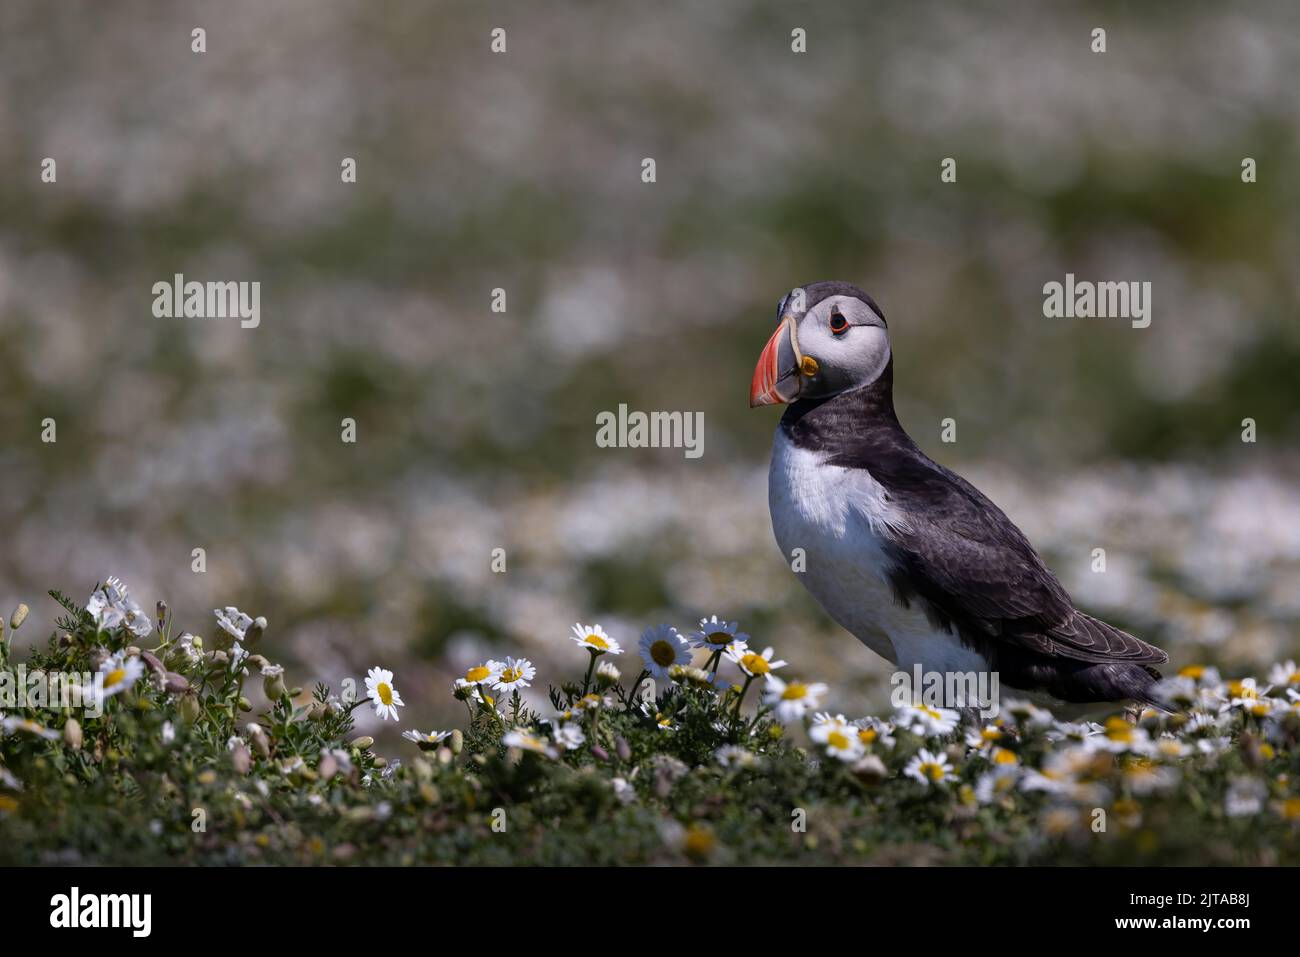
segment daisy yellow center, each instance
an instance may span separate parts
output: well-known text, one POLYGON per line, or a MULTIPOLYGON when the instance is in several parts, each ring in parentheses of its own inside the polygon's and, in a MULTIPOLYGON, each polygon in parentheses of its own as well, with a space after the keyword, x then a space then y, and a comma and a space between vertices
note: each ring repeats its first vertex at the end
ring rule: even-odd
POLYGON ((1197 680, 1203 677, 1205 670, 1204 666, 1198 665, 1189 665, 1180 670, 1179 675, 1197 680))
POLYGON ((1118 717, 1110 718, 1106 723, 1106 736, 1112 740, 1122 742, 1127 742, 1133 740, 1133 733, 1132 728, 1125 719, 1118 717))
POLYGON ((113 686, 123 681, 126 673, 124 668, 117 668, 107 673, 105 680, 106 686, 113 686))
POLYGON ((756 653, 747 653, 742 657, 741 662, 742 667, 749 673, 755 675, 762 675, 770 672, 770 665, 766 658, 756 653))
POLYGON ((1239 682, 1232 682, 1229 686, 1232 693, 1235 697, 1246 699, 1255 699, 1258 695, 1257 690, 1253 687, 1247 686, 1239 682))
POLYGON ((504 683, 512 683, 522 679, 522 673, 521 669, 511 667, 502 672, 500 680, 504 683))
POLYGON ((944 776, 944 770, 942 765, 932 762, 922 763, 921 770, 923 775, 936 782, 942 780, 944 776))
POLYGON ((801 683, 796 682, 787 685, 781 694, 782 700, 790 701, 804 699, 807 695, 807 687, 801 683))
POLYGON ((609 646, 607 641, 597 634, 591 633, 586 636, 585 641, 590 645, 601 650, 608 650, 609 646))
POLYGON ((386 683, 382 682, 377 685, 376 692, 382 704, 387 705, 391 705, 393 700, 393 694, 391 686, 386 683))
POLYGON ((1002 737, 1002 733, 996 729, 992 728, 986 728, 981 733, 981 737, 983 741, 988 742, 998 740, 1002 737))
POLYGON ((877 732, 874 728, 867 728, 859 731, 859 738, 863 743, 868 744, 872 743, 876 740, 877 732))
POLYGON ((657 640, 651 645, 650 654, 653 661, 660 666, 667 666, 673 663, 676 659, 676 654, 675 650, 669 642, 665 640, 657 640))
POLYGON ((486 679, 491 674, 490 669, 485 666, 478 666, 469 669, 466 673, 466 680, 470 682, 480 682, 486 679))
POLYGON ((829 747, 839 750, 847 749, 850 745, 850 740, 847 735, 839 731, 833 731, 828 736, 827 743, 829 747))
POLYGON ((994 754, 994 762, 1003 765, 1016 764, 1016 758, 1013 752, 1002 748, 997 748, 994 754))

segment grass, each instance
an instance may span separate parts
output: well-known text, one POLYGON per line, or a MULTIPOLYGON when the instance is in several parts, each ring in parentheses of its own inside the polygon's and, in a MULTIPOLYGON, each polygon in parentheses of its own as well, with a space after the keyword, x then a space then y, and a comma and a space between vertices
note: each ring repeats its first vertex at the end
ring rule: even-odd
MULTIPOLYGON (((685 639, 663 626, 652 633, 672 671, 647 700, 645 674, 629 682, 608 665, 639 665, 636 648, 606 653, 576 642, 574 673, 550 688, 548 714, 533 713, 516 690, 532 666, 487 662, 452 691, 465 705, 465 726, 402 742, 403 753, 383 757, 352 725, 355 709, 376 706, 363 689, 293 688, 281 669, 254 651, 266 624, 230 609, 208 640, 177 629, 165 608, 150 616, 112 579, 83 607, 54 592, 67 611, 56 633, 24 663, 11 661, 12 633, 26 613, 16 612, 0 645, 0 680, 10 691, 36 674, 85 673, 101 676, 100 710, 6 700, 0 744, 0 862, 130 864, 1101 864, 1280 864, 1300 862, 1300 797, 1297 790, 1300 680, 1293 665, 1274 668, 1268 682, 1224 681, 1211 669, 1186 669, 1165 688, 1185 709, 1177 715, 1114 716, 1101 725, 1066 723, 1027 703, 1003 701, 1000 716, 986 724, 940 709, 903 703, 886 719, 844 720, 817 710, 824 686, 797 682, 793 664, 765 676, 758 659, 703 648, 704 668, 670 663, 691 660, 685 639)), ((400 679, 372 669, 374 697, 391 700, 400 679)))

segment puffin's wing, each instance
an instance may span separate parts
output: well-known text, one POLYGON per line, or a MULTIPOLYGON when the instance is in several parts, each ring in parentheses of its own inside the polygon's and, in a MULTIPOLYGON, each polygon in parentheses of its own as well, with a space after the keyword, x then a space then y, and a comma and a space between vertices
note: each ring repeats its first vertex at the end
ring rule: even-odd
POLYGON ((906 603, 919 598, 940 625, 953 625, 966 636, 1006 643, 1042 654, 1092 662, 1162 663, 1169 659, 1163 651, 1075 609, 1068 594, 1011 520, 969 482, 927 459, 922 466, 888 478, 885 483, 890 497, 905 518, 888 532, 888 549, 896 563, 890 580, 899 599, 906 603))

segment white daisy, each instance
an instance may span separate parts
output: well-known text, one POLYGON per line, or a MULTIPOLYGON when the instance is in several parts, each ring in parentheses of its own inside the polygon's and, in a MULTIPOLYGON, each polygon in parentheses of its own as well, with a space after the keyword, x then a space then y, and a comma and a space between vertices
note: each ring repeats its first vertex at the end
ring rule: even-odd
POLYGON ((570 722, 563 722, 552 726, 552 733, 556 744, 567 750, 574 750, 582 746, 585 740, 583 729, 576 723, 570 722))
POLYGON ((543 754, 550 756, 555 756, 555 752, 546 741, 525 728, 515 728, 503 735, 502 742, 506 747, 543 754))
POLYGON ((587 626, 579 623, 573 626, 570 639, 591 651, 597 654, 620 654, 622 650, 618 642, 609 636, 600 625, 587 626))
POLYGON ((1257 686, 1256 679, 1247 677, 1238 681, 1230 681, 1226 683, 1222 696, 1228 703, 1221 705, 1221 710, 1237 709, 1257 717, 1267 717, 1273 709, 1275 700, 1267 697, 1272 685, 1261 688, 1257 686))
POLYGON ((644 630, 639 642, 639 651, 646 670, 657 679, 665 681, 670 679, 669 669, 675 665, 686 665, 690 663, 691 655, 688 643, 672 625, 661 624, 644 630))
POLYGON ((954 730, 959 722, 959 713, 953 710, 933 707, 920 703, 902 705, 896 709, 894 716, 895 723, 898 727, 908 729, 923 737, 943 736, 954 730))
POLYGON ((99 673, 102 678, 102 698, 110 697, 129 689, 144 672, 144 665, 137 656, 127 657, 124 652, 117 652, 100 664, 99 673))
POLYGON ((980 775, 974 787, 974 794, 977 802, 982 805, 990 804, 995 800, 1014 792, 1020 771, 1017 765, 998 766, 980 775))
POLYGON ((393 673, 386 669, 374 667, 369 670, 365 683, 368 696, 375 706, 376 715, 386 720, 397 720, 398 716, 397 707, 405 705, 400 695, 393 686, 393 673))
POLYGON ((893 734, 895 728, 893 724, 873 716, 867 716, 854 722, 859 739, 865 747, 871 747, 877 744, 892 749, 896 743, 896 739, 893 734))
POLYGON ((0 720, 0 726, 6 734, 23 733, 51 741, 59 739, 61 734, 56 730, 48 728, 33 720, 17 717, 6 717, 0 720))
POLYGON ((757 756, 751 751, 739 745, 729 744, 719 747, 714 753, 714 757, 722 767, 730 769, 735 768, 749 767, 755 765, 758 761, 757 756))
POLYGON ((1275 664, 1270 671, 1269 680, 1272 685, 1283 686, 1300 687, 1300 669, 1293 660, 1288 660, 1284 663, 1275 664))
POLYGON ((979 753, 988 754, 995 748, 1000 747, 1000 743, 1007 737, 1006 732, 994 725, 987 725, 980 729, 972 729, 965 735, 965 740, 968 747, 979 753))
POLYGON ((612 685, 618 683, 621 678, 621 672, 612 662, 606 661, 601 661, 596 668, 596 677, 599 682, 606 685, 612 685))
POLYGON ((641 710, 648 717, 652 717, 656 725, 659 730, 671 732, 677 730, 677 725, 673 722, 670 716, 650 707, 648 703, 643 703, 641 710))
POLYGON ((655 711, 654 719, 655 727, 662 731, 676 731, 677 725, 672 723, 672 718, 660 711, 655 711))
POLYGON ((723 651, 733 646, 745 647, 749 638, 748 634, 738 631, 739 623, 723 621, 714 615, 709 618, 700 620, 700 629, 691 633, 690 638, 696 647, 710 651, 723 651))
POLYGON ((812 726, 809 731, 809 737, 814 741, 824 746, 828 755, 843 761, 857 760, 863 754, 865 747, 859 737, 857 728, 849 724, 843 715, 831 716, 822 712, 816 715, 812 726))
POLYGON ((1138 754, 1146 754, 1153 748, 1150 736, 1146 729, 1133 725, 1122 716, 1113 716, 1106 720, 1102 734, 1088 738, 1084 744, 1090 747, 1114 753, 1132 752, 1138 754))
POLYGON ((491 686, 497 681, 505 667, 504 663, 489 659, 485 663, 474 665, 466 670, 464 677, 456 679, 454 688, 468 688, 477 690, 478 686, 485 684, 491 686))
POLYGON ((504 663, 490 662, 488 664, 500 664, 500 669, 497 673, 493 687, 498 690, 506 691, 518 688, 527 688, 536 674, 536 669, 528 659, 522 658, 518 659, 508 656, 504 663))
POLYGON ((949 764, 947 756, 941 752, 936 754, 923 748, 909 761, 903 773, 928 787, 957 779, 949 764))
POLYGON ((87 601, 86 609, 101 630, 112 630, 123 625, 137 638, 146 638, 152 631, 152 622, 148 614, 129 596, 125 584, 117 577, 109 577, 106 583, 95 590, 87 601))
POLYGON ((451 731, 440 731, 422 732, 412 729, 403 732, 402 737, 417 744, 423 750, 431 750, 451 735, 451 731))
POLYGON ((1264 800, 1267 796, 1267 789, 1264 783, 1257 778, 1239 777, 1233 780, 1226 794, 1224 804, 1225 813, 1230 817, 1256 816, 1262 810, 1264 800))
POLYGON ((1161 757, 1172 759, 1180 759, 1191 753, 1191 747, 1170 734, 1164 734, 1155 742, 1154 753, 1161 757))
POLYGON ((1148 761, 1140 760, 1130 762, 1123 768, 1123 776, 1133 794, 1143 796, 1170 790, 1179 783, 1179 772, 1173 768, 1152 763, 1148 761))
POLYGON ((1022 727, 1047 727, 1052 725, 1055 720, 1051 712, 1039 707, 1024 699, 1016 699, 1004 703, 1004 710, 1022 727))
POLYGON ((727 680, 716 673, 690 665, 674 664, 668 668, 668 676, 671 681, 681 684, 687 684, 700 688, 715 690, 725 688, 730 684, 727 680))
POLYGON ((783 660, 772 661, 774 651, 772 647, 765 648, 761 654, 756 652, 744 645, 730 645, 724 653, 726 657, 737 665, 744 674, 753 677, 762 677, 777 669, 785 666, 787 662, 783 660))
POLYGON ((821 698, 829 689, 822 683, 806 683, 798 681, 785 682, 773 675, 768 673, 766 680, 765 704, 772 707, 779 721, 787 723, 801 719, 807 712, 820 706, 821 698))

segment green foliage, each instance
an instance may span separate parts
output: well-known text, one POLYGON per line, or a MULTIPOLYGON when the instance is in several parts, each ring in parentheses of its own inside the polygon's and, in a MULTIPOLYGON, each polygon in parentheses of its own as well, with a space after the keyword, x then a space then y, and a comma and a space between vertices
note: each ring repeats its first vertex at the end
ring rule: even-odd
MULTIPOLYGON (((26 672, 140 673, 97 709, 31 706, 6 710, 0 749, 0 863, 161 863, 608 864, 631 863, 1293 863, 1300 859, 1300 799, 1296 795, 1300 712, 1285 692, 1296 683, 1282 670, 1277 690, 1194 670, 1176 680, 1188 711, 1091 726, 1062 722, 1029 705, 1011 704, 995 723, 958 722, 956 714, 901 708, 890 721, 845 722, 852 754, 842 761, 823 732, 835 716, 779 724, 754 680, 721 678, 722 655, 713 653, 703 669, 677 666, 654 699, 645 695, 644 671, 631 685, 594 666, 607 657, 591 654, 583 677, 549 689, 554 715, 538 715, 517 691, 497 702, 488 681, 462 683, 456 694, 466 707, 465 729, 418 741, 401 761, 377 755, 371 738, 354 738, 354 711, 368 700, 342 701, 321 683, 309 692, 284 687, 278 667, 240 645, 253 629, 219 634, 226 649, 209 649, 193 634, 173 635, 170 621, 146 643, 122 625, 106 628, 70 599, 54 591, 68 626, 25 663, 26 672)), ((20 666, 8 662, 0 674, 12 682, 20 666)))

